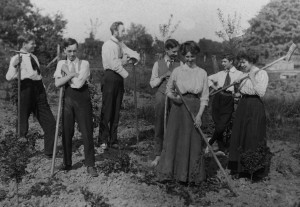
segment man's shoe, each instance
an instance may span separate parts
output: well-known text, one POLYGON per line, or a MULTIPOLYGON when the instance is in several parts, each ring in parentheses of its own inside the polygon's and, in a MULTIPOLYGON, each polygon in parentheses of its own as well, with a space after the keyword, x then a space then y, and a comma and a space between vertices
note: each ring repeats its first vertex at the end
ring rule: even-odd
POLYGON ((97 177, 98 175, 98 174, 95 167, 87 167, 87 173, 93 177, 97 177))
POLYGON ((67 171, 67 172, 71 170, 72 170, 72 166, 70 165, 66 165, 62 164, 59 168, 60 171, 67 171))

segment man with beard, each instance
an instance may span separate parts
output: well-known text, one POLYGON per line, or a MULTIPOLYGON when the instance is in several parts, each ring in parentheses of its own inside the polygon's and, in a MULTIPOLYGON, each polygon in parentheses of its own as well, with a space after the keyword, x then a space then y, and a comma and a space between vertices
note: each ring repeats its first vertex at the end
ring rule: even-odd
POLYGON ((164 137, 164 118, 165 110, 166 94, 165 94, 167 82, 174 68, 180 66, 180 62, 177 58, 179 47, 179 43, 174 39, 168 39, 165 43, 165 54, 163 58, 156 61, 153 67, 150 82, 151 88, 157 88, 157 91, 155 95, 155 154, 155 158, 151 164, 153 167, 157 165, 160 159, 160 154, 161 154, 164 137))
POLYGON ((124 92, 124 79, 128 77, 128 72, 122 67, 131 61, 134 61, 135 63, 140 60, 139 54, 126 46, 122 41, 125 35, 125 28, 122 22, 118 21, 113 23, 110 28, 112 35, 110 39, 103 44, 102 51, 102 55, 103 67, 105 71, 103 80, 102 85, 102 105, 99 130, 98 145, 100 145, 101 149, 105 149, 109 146, 114 148, 118 148, 117 130, 118 126, 120 110, 124 92))
MULTIPOLYGON (((212 145, 217 140, 219 151, 221 152, 217 153, 224 155, 225 145, 223 139, 223 134, 226 128, 230 123, 232 116, 233 111, 234 113, 234 99, 233 95, 235 92, 234 86, 233 86, 217 94, 213 97, 212 106, 212 116, 215 126, 215 130, 212 137, 209 141, 209 144, 212 145)), ((234 56, 230 54, 227 54, 222 57, 222 65, 224 68, 224 70, 212 75, 208 76, 208 82, 209 86, 217 90, 230 84, 237 80, 242 73, 242 72, 236 69, 233 65, 234 60, 234 56)), ((205 151, 208 152, 208 147, 205 151)))

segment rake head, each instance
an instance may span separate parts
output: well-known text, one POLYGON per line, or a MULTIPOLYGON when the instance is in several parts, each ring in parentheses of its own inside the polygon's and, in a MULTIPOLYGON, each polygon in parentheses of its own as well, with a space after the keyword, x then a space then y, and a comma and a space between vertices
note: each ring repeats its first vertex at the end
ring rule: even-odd
POLYGON ((292 44, 289 49, 289 50, 286 55, 285 58, 286 61, 289 61, 297 48, 297 45, 294 43, 292 43, 292 44))

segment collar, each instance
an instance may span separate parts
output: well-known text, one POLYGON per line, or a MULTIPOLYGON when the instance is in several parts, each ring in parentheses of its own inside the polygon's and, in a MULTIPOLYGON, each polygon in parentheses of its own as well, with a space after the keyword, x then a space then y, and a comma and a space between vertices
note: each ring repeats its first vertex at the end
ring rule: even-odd
POLYGON ((27 56, 31 56, 32 54, 28 52, 21 48, 20 51, 25 53, 20 53, 23 55, 27 56))
POLYGON ((76 56, 76 59, 73 61, 71 61, 68 59, 67 61, 68 65, 71 64, 71 62, 73 62, 75 64, 76 64, 80 61, 79 60, 76 56))
POLYGON ((115 37, 113 36, 112 35, 110 39, 114 42, 118 44, 120 44, 119 40, 115 37))
MULTIPOLYGON (((237 70, 234 66, 230 68, 229 71, 229 72, 233 73, 237 71, 237 70)), ((227 72, 227 70, 224 70, 224 72, 227 72)))

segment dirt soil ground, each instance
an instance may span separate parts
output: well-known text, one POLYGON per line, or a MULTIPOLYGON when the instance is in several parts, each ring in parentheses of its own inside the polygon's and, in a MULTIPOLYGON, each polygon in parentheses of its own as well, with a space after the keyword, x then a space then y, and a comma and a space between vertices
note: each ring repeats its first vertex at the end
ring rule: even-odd
MULTIPOLYGON (((271 170, 268 177, 258 182, 253 182, 248 178, 233 179, 232 184, 238 196, 232 195, 226 186, 224 177, 219 170, 212 157, 207 156, 206 160, 208 179, 199 186, 192 186, 175 183, 161 183, 157 181, 154 169, 150 167, 150 163, 154 156, 153 152, 154 140, 153 142, 154 130, 153 126, 144 120, 139 120, 140 130, 140 142, 136 144, 134 119, 122 118, 120 122, 119 137, 124 148, 118 150, 110 149, 101 154, 97 148, 96 159, 96 166, 99 172, 99 177, 94 178, 87 175, 84 165, 83 146, 80 137, 80 133, 76 131, 73 147, 73 170, 66 173, 56 170, 54 177, 50 179, 51 160, 42 158, 43 144, 43 139, 37 139, 36 149, 39 153, 32 157, 26 169, 27 173, 19 184, 20 206, 47 207, 73 207, 96 206, 103 207, 112 206, 119 207, 126 206, 130 207, 179 206, 218 206, 222 207, 229 206, 260 206, 264 207, 283 206, 300 206, 300 145, 290 142, 268 140, 268 145, 274 154, 271 164, 271 170)), ((0 206, 7 207, 17 206, 17 200, 14 190, 15 186, 12 181, 8 183, 0 182, 0 206)), ((1 116, 0 124, 3 131, 12 126, 13 118, 16 113, 9 104, 1 104, 0 112, 1 116)), ((30 130, 35 130, 43 133, 35 120, 30 118, 30 130)), ((221 157, 220 161, 226 167, 227 157, 221 157)), ((132 117, 132 114, 125 116, 127 112, 123 109, 122 113, 123 117, 132 117)), ((57 158, 56 167, 62 163, 62 158, 57 158)), ((98 132, 97 127, 94 134, 96 139, 98 132)), ((61 142, 58 148, 61 153, 61 142)))

